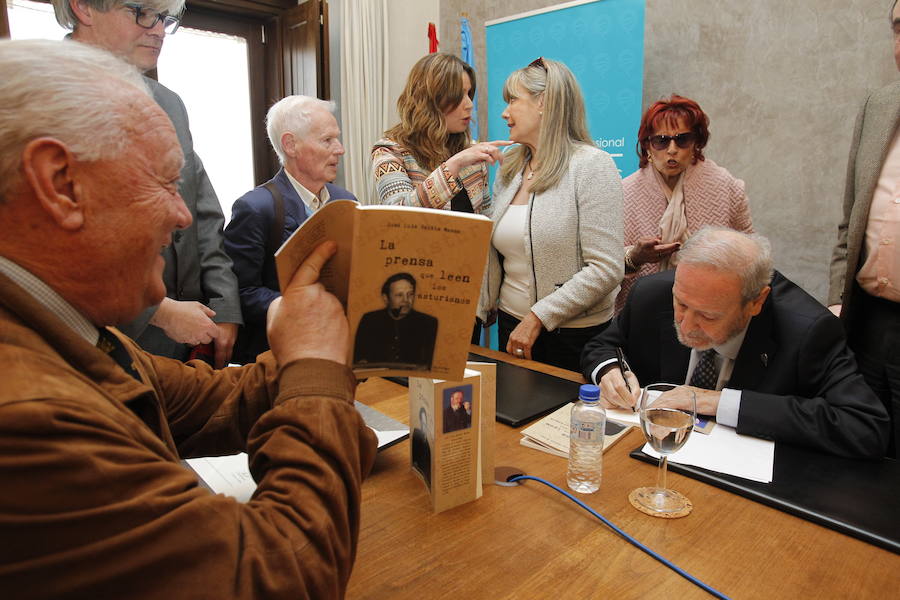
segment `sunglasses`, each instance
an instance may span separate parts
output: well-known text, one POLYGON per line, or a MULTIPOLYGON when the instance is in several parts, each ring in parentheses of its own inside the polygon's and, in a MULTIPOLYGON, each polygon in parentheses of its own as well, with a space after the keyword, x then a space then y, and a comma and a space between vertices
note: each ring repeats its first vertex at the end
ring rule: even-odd
POLYGON ((650 136, 646 139, 655 150, 660 151, 667 149, 673 140, 677 147, 683 149, 687 148, 696 141, 697 135, 693 132, 685 132, 673 136, 663 135, 656 135, 650 136))
POLYGON ((538 58, 531 62, 528 66, 529 67, 536 67, 540 68, 546 72, 546 64, 545 66, 543 57, 538 57, 538 58))

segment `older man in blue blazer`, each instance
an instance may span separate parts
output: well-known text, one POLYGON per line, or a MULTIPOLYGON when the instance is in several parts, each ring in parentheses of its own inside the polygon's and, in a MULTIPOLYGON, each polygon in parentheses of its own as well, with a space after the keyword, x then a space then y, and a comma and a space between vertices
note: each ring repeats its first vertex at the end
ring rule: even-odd
POLYGON ((267 115, 267 135, 283 166, 274 178, 239 198, 232 207, 232 218, 225 231, 225 248, 234 263, 234 270, 238 278, 245 327, 240 334, 234 357, 237 362, 253 362, 258 354, 268 349, 265 327, 267 310, 272 301, 280 295, 273 253, 306 219, 327 202, 337 199, 357 199, 349 191, 330 183, 336 176, 338 163, 345 150, 340 141, 340 130, 333 114, 335 103, 298 95, 284 98, 272 106, 267 115))

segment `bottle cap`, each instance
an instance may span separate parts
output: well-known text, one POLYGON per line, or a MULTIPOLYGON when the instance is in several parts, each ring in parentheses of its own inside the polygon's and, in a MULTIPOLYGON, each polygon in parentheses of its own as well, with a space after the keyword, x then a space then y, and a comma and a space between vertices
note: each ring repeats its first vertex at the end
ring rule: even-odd
POLYGON ((592 401, 598 401, 600 397, 600 389, 598 386, 591 384, 584 384, 580 386, 579 397, 581 400, 592 401))

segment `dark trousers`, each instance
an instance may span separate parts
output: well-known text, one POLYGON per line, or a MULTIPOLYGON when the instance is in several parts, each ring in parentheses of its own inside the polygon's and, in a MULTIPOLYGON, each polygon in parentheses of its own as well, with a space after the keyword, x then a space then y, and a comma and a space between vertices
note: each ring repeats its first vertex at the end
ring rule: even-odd
POLYGON ((847 319, 849 345, 856 355, 860 370, 867 383, 884 404, 891 420, 891 431, 890 440, 886 456, 898 458, 898 442, 900 442, 900 304, 869 295, 857 286, 854 291, 851 313, 847 319))
MULTIPOLYGON (((542 331, 536 340, 531 350, 532 360, 556 366, 577 372, 581 371, 580 362, 581 352, 587 341, 605 330, 610 322, 606 322, 599 325, 581 328, 558 328, 553 331, 542 331)), ((505 351, 510 334, 521 321, 505 312, 499 310, 498 317, 498 350, 505 351)))

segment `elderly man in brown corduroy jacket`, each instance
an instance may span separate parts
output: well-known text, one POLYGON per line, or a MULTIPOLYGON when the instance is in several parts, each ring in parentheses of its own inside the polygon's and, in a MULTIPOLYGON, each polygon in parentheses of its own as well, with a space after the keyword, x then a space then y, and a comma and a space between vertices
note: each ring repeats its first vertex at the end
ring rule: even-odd
POLYGON ((171 241, 172 231, 189 226, 192 218, 176 190, 183 159, 171 122, 153 101, 136 70, 110 55, 74 42, 5 41, 0 43, 0 267, 0 475, 0 596, 7 598, 328 598, 343 596, 355 554, 359 525, 360 486, 375 457, 375 439, 352 404, 355 380, 346 363, 349 330, 339 302, 316 282, 318 272, 333 252, 333 243, 322 244, 306 261, 269 315, 270 352, 248 367, 215 371, 199 360, 189 364, 147 354, 110 325, 125 322, 164 296, 160 249, 171 241), (206 491, 180 462, 180 457, 229 453, 246 449, 258 490, 247 505, 206 491))

